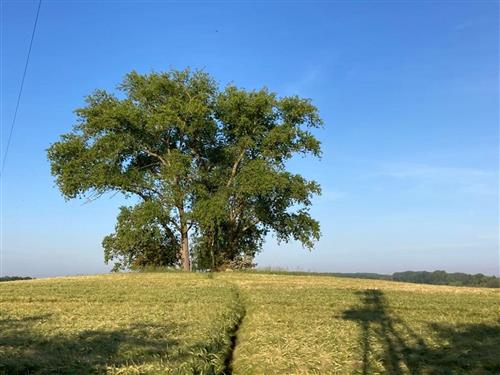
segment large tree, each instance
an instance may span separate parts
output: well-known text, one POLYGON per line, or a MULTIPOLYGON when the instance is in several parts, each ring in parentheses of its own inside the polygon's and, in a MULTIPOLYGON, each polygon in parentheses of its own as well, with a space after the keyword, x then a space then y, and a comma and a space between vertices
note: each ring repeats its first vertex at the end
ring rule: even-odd
POLYGON ((312 195, 321 192, 318 184, 286 171, 286 161, 298 153, 320 156, 320 144, 307 128, 320 127, 322 122, 316 109, 309 100, 294 96, 281 98, 267 90, 246 91, 230 85, 221 90, 207 72, 173 71, 143 75, 133 72, 127 75, 119 88, 120 96, 100 90, 87 97, 85 107, 75 110, 79 120, 71 132, 64 135, 47 150, 52 172, 62 193, 67 199, 79 197, 94 198, 111 191, 138 197, 140 202, 136 206, 122 207, 114 234, 107 236, 103 242, 107 261, 118 260, 117 266, 172 265, 180 263, 185 270, 190 270, 193 256, 201 268, 219 268, 245 258, 252 258, 260 250, 264 236, 271 230, 281 240, 296 239, 309 249, 319 237, 319 223, 309 216, 312 195))

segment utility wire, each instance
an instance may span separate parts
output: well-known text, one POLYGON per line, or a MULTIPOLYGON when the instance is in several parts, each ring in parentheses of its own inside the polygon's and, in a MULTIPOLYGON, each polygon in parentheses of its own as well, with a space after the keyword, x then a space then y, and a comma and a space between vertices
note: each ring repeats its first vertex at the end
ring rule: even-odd
POLYGON ((36 30, 42 1, 39 0, 38 5, 35 21, 33 28, 30 42, 27 56, 23 74, 20 88, 14 113, 14 115, 11 126, 3 158, 0 175, 3 175, 6 160, 10 145, 15 125, 21 97, 25 80, 26 75, 33 43, 34 38, 36 30))

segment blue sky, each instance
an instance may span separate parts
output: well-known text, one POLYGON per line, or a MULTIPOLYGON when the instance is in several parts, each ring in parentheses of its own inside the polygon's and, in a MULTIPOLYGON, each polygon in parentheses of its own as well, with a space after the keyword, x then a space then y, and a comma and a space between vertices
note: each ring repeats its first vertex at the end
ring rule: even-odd
MULTIPOLYGON (((282 95, 296 94, 313 99, 325 122, 325 128, 316 132, 325 151, 321 160, 294 158, 289 168, 321 183, 324 195, 314 200, 313 215, 321 221, 323 236, 312 253, 293 243, 278 245, 270 236, 257 260, 259 265, 293 269, 344 272, 382 272, 443 269, 451 271, 499 273, 498 165, 499 147, 499 31, 498 2, 213 2, 43 1, 36 35, 16 125, 2 181, 2 274, 41 276, 96 273, 110 270, 103 262, 102 237, 113 231, 115 218, 123 199, 106 197, 87 205, 80 201, 65 201, 54 186, 44 150, 75 123, 74 109, 82 105, 84 96, 98 88, 113 89, 132 68, 141 72, 174 68, 204 68, 223 85, 230 82, 249 89, 265 86, 282 95)), ((36 10, 36 2, 2 1, 2 147, 11 123, 36 10)))

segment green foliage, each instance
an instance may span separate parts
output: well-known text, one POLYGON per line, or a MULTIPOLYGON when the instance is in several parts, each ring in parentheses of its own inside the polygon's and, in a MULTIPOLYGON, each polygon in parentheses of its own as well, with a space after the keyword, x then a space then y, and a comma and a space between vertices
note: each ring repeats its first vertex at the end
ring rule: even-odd
POLYGON ((280 241, 297 240, 309 249, 320 236, 319 223, 308 214, 312 196, 321 192, 318 184, 286 171, 285 162, 296 154, 321 156, 320 143, 308 129, 322 126, 318 111, 309 100, 294 96, 281 98, 266 89, 248 91, 232 86, 220 89, 212 78, 204 72, 174 71, 143 75, 133 72, 127 75, 120 86, 121 98, 100 89, 87 98, 85 107, 75 110, 79 120, 72 132, 64 135, 48 149, 51 170, 63 195, 68 199, 87 196, 91 200, 109 191, 138 196, 143 203, 152 202, 152 206, 127 207, 121 210, 115 233, 104 240, 106 261, 117 261, 116 268, 147 264, 159 266, 176 264, 170 250, 177 245, 177 258, 186 270, 190 268, 190 250, 198 269, 219 269, 231 264, 249 264, 244 259, 253 258, 261 248, 264 236, 272 230, 280 241))
POLYGON ((151 265, 161 267, 176 266, 179 262, 177 251, 179 246, 177 238, 168 225, 168 213, 163 212, 163 207, 155 201, 145 201, 133 207, 121 207, 114 233, 105 237, 103 243, 106 262, 115 261, 114 270, 125 269, 139 269, 151 265))
POLYGON ((428 271, 408 271, 404 272, 393 273, 392 280, 399 281, 428 284, 464 286, 489 287, 494 288, 500 288, 500 279, 494 276, 488 276, 481 274, 449 273, 442 271, 426 272, 428 271))
POLYGON ((0 278, 0 282, 12 281, 23 280, 29 280, 34 279, 30 277, 14 276, 3 276, 1 277, 0 278))
POLYGON ((221 269, 236 264, 239 269, 253 263, 246 261, 260 251, 264 236, 272 230, 280 241, 297 240, 309 249, 320 236, 319 223, 310 217, 308 210, 312 195, 320 193, 319 185, 300 176, 286 171, 285 162, 297 153, 319 156, 321 152, 319 143, 310 132, 304 129, 323 125, 316 109, 308 100, 292 97, 279 98, 265 89, 248 92, 229 85, 218 97, 216 103, 216 116, 221 127, 218 148, 219 155, 213 169, 207 175, 204 183, 198 192, 199 199, 193 207, 193 214, 197 218, 199 238, 194 245, 195 256, 199 268, 221 269))

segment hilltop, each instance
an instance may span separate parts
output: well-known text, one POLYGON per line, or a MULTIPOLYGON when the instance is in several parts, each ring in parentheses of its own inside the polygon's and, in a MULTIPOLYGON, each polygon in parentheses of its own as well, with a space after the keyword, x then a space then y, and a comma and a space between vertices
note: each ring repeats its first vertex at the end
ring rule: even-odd
POLYGON ((118 374, 203 373, 207 374, 374 373, 498 373, 500 369, 500 293, 494 289, 423 285, 380 280, 366 280, 331 277, 229 272, 216 274, 182 273, 131 273, 4 282, 0 286, 0 374, 74 374, 105 373, 118 374))

